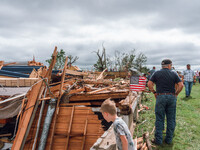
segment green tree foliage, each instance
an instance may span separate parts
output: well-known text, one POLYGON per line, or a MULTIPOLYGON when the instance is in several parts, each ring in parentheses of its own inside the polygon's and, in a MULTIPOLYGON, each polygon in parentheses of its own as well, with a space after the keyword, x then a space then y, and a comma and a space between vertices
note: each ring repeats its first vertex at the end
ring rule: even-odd
POLYGON ((141 70, 142 73, 149 74, 147 73, 151 70, 145 66, 143 66, 141 70))
MULTIPOLYGON (((56 60, 56 63, 54 67, 55 70, 63 69, 65 63, 66 55, 64 50, 62 49, 59 51, 58 52, 56 60)), ((66 64, 70 66, 78 60, 78 58, 76 55, 75 57, 71 55, 69 55, 68 58, 68 64, 66 64)), ((46 60, 46 61, 50 66, 52 59, 53 56, 51 56, 51 59, 46 60)))
POLYGON ((122 53, 122 54, 118 51, 115 52, 115 62, 116 60, 115 66, 115 70, 118 69, 116 70, 122 71, 126 71, 130 69, 130 68, 134 66, 134 60, 136 56, 135 54, 135 50, 133 50, 128 53, 122 53))
POLYGON ((142 53, 140 53, 137 57, 135 61, 135 66, 138 71, 142 72, 143 66, 147 61, 147 57, 142 53))

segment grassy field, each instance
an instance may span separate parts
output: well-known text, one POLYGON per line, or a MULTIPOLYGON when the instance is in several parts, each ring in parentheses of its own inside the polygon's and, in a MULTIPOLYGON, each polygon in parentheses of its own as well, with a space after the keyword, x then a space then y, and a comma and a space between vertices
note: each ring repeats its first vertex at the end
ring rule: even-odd
MULTIPOLYGON (((175 134, 172 145, 163 144, 160 146, 153 147, 153 149, 166 150, 200 150, 200 84, 196 82, 196 85, 193 85, 191 96, 190 98, 185 98, 185 89, 183 88, 182 92, 179 94, 177 102, 176 124, 175 134)), ((143 136, 141 134, 147 131, 151 133, 153 129, 155 120, 155 116, 154 112, 155 106, 155 99, 153 95, 154 94, 147 94, 146 97, 146 101, 143 97, 142 104, 147 106, 151 109, 140 112, 139 117, 139 122, 135 131, 135 136, 137 133, 137 137, 143 136)), ((151 140, 154 136, 153 132, 150 136, 151 140)), ((165 131, 163 131, 163 137, 165 137, 165 131)))

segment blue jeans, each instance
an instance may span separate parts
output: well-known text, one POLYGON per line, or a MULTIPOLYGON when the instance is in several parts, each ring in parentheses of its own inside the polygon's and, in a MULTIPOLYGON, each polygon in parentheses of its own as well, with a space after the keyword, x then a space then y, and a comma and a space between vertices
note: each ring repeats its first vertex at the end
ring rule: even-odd
POLYGON ((165 142, 169 144, 170 143, 172 142, 173 137, 176 124, 176 103, 177 99, 176 96, 172 95, 158 95, 156 99, 156 103, 155 112, 156 117, 155 128, 156 128, 155 133, 155 142, 158 144, 162 144, 163 138, 163 137, 162 133, 164 129, 165 116, 166 114, 167 122, 167 128, 166 133, 165 142))
POLYGON ((191 90, 192 90, 193 82, 184 81, 185 86, 185 90, 186 96, 190 96, 191 90))

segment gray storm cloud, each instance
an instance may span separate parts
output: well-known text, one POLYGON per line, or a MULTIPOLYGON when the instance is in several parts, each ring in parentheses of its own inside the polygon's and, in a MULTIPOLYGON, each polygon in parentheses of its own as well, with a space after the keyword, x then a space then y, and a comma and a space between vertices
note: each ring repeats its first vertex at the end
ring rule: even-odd
POLYGON ((37 61, 45 62, 46 59, 49 59, 55 46, 66 51, 66 53, 80 57, 76 64, 83 67, 87 66, 91 67, 96 62, 97 56, 92 52, 102 48, 103 42, 109 57, 113 56, 115 51, 128 52, 134 49, 138 52, 142 52, 148 57, 147 66, 160 65, 162 58, 170 58, 178 68, 182 68, 188 63, 194 64, 195 68, 200 70, 199 52, 200 44, 199 36, 200 30, 200 20, 199 11, 200 1, 194 0, 195 1, 184 0, 163 0, 165 1, 155 0, 150 1, 142 0, 91 0, 66 0, 68 1, 60 0, 28 1, 24 0, 14 1, 2 0, 0 3, 0 53, 1 51, 0 60, 9 61, 29 61, 34 55, 37 61))

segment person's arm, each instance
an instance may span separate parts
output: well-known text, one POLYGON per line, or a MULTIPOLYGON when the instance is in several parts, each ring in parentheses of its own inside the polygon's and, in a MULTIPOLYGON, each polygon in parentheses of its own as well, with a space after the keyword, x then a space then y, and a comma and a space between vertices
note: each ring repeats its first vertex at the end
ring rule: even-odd
POLYGON ((184 85, 183 86, 183 82, 178 82, 175 94, 177 97, 178 95, 182 90, 184 85))
POLYGON ((128 143, 127 139, 125 135, 120 135, 120 137, 122 144, 122 150, 128 150, 128 143))
POLYGON ((150 91, 154 94, 155 98, 157 97, 156 91, 154 89, 154 84, 150 79, 148 82, 148 87, 150 91))
POLYGON ((181 77, 182 81, 184 82, 184 78, 185 72, 183 70, 183 73, 181 77))

